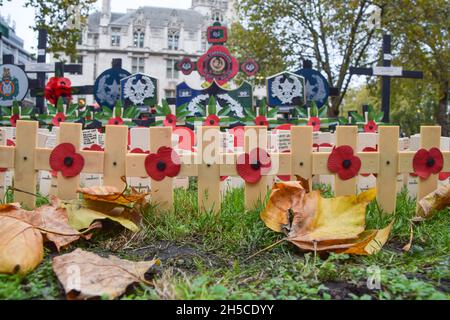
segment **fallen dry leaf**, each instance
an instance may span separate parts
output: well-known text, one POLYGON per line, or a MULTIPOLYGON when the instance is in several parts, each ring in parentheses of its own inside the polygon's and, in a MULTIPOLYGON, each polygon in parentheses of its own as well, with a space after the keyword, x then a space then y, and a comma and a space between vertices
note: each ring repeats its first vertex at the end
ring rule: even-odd
POLYGON ((319 191, 307 192, 300 181, 278 183, 274 185, 267 207, 261 214, 261 218, 271 230, 287 233, 287 240, 304 250, 319 251, 330 251, 341 253, 368 255, 378 252, 387 240, 393 224, 381 230, 365 230, 366 207, 376 196, 376 190, 372 189, 362 193, 358 196, 354 195, 332 198, 322 198, 319 191))
POLYGON ((123 191, 119 191, 116 187, 102 186, 97 186, 95 187, 83 188, 79 188, 78 192, 82 194, 85 200, 97 201, 107 203, 118 205, 128 206, 144 202, 147 195, 146 193, 141 193, 137 192, 133 189, 131 189, 131 193, 127 194, 123 191))
POLYGON ((90 208, 86 207, 86 203, 81 203, 78 201, 74 201, 63 204, 64 208, 67 210, 69 222, 70 226, 77 230, 84 230, 90 228, 95 221, 107 219, 117 222, 126 228, 134 232, 140 231, 138 225, 132 221, 129 217, 125 208, 118 208, 106 213, 94 210, 90 208), (117 210, 118 212, 113 211, 117 210))
POLYGON ((2 205, 0 208, 0 273, 12 274, 17 273, 24 275, 35 269, 39 265, 43 258, 43 238, 40 232, 33 227, 29 222, 23 220, 23 210, 14 205, 2 205))
POLYGON ((409 241, 403 248, 404 251, 408 251, 411 249, 414 237, 414 224, 422 222, 429 218, 436 212, 444 209, 450 206, 450 184, 441 185, 441 186, 420 200, 419 200, 417 208, 416 216, 411 219, 410 233, 410 237, 409 241))
POLYGON ((106 296, 112 299, 121 296, 129 285, 139 282, 146 282, 145 275, 152 267, 159 264, 159 260, 136 262, 129 261, 112 256, 104 258, 92 253, 77 249, 71 253, 58 256, 53 259, 53 269, 64 288, 67 298, 80 300, 93 298, 102 296, 106 296))

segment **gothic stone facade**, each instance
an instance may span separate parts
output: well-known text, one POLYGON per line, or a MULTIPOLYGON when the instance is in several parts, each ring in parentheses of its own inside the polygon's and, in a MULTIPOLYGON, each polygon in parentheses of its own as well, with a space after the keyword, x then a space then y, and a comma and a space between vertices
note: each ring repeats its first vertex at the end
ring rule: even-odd
MULTIPOLYGON (((130 10, 126 13, 112 13, 110 7, 110 0, 103 0, 102 11, 93 13, 89 18, 87 27, 83 32, 82 40, 77 47, 78 53, 78 59, 74 62, 83 64, 83 73, 79 75, 69 75, 74 85, 80 85, 93 84, 99 74, 110 67, 112 59, 121 57, 123 68, 132 73, 141 72, 159 79, 159 98, 174 97, 176 85, 184 80, 188 82, 192 88, 200 88, 203 81, 197 73, 193 73, 187 77, 175 70, 175 63, 183 57, 188 56, 195 60, 207 50, 206 28, 215 21, 219 21, 223 24, 227 24, 233 16, 233 1, 205 0, 193 0, 191 9, 186 10, 154 7, 141 7, 135 10, 130 10)), ((86 99, 88 104, 93 103, 93 97, 89 95, 86 99)))

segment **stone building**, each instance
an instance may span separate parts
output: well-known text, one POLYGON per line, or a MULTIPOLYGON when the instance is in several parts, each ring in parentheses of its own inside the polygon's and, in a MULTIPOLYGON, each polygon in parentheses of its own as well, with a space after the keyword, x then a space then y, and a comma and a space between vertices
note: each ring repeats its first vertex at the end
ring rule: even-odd
MULTIPOLYGON (((103 0, 101 12, 95 12, 89 16, 87 27, 82 31, 82 39, 77 47, 78 56, 76 61, 70 62, 83 64, 83 73, 79 75, 69 75, 73 85, 84 85, 93 84, 98 75, 111 66, 112 58, 122 58, 122 67, 132 73, 141 72, 157 78, 159 82, 159 98, 174 97, 176 85, 185 79, 192 87, 200 88, 202 80, 197 73, 186 76, 175 70, 175 65, 182 57, 187 56, 195 60, 208 49, 206 30, 214 21, 218 21, 225 25, 229 23, 233 17, 234 1, 218 0, 192 0, 191 9, 176 9, 144 6, 137 9, 130 9, 125 13, 119 13, 111 12, 111 0, 103 0)), ((87 96, 87 103, 93 103, 93 96, 87 96)))

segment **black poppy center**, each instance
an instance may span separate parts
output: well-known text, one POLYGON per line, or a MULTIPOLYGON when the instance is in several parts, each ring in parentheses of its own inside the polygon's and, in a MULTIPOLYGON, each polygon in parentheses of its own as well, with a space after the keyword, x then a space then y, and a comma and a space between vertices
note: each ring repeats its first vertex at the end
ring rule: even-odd
POLYGON ((62 118, 58 118, 57 120, 58 122, 62 122, 62 118))
POLYGON ((168 121, 169 123, 173 123, 173 119, 169 119, 168 121))
POLYGON ((265 124, 264 121, 260 121, 260 125, 264 125, 265 124))
POLYGON ((433 158, 429 158, 426 163, 426 166, 430 168, 434 166, 435 164, 435 160, 433 158))
POLYGON ((312 122, 312 126, 316 126, 316 122, 312 122))
POLYGON ((215 122, 212 118, 210 121, 211 126, 212 125, 216 123, 215 122))
POLYGON ((159 171, 163 171, 165 170, 167 166, 165 162, 163 161, 159 161, 157 164, 157 168, 159 171))
POLYGON ((369 126, 369 129, 372 130, 373 130, 373 126, 369 126))
POLYGON ((344 160, 342 164, 345 169, 347 169, 351 167, 351 160, 347 159, 345 160, 344 160))
POLYGON ((116 120, 114 121, 115 125, 118 125, 120 123, 118 122, 120 121, 116 120))
POLYGON ((64 160, 64 165, 68 167, 72 166, 74 161, 72 157, 65 157, 64 160))
POLYGON ((252 169, 255 170, 259 170, 261 168, 261 164, 260 161, 255 162, 257 163, 252 163, 251 166, 252 169))

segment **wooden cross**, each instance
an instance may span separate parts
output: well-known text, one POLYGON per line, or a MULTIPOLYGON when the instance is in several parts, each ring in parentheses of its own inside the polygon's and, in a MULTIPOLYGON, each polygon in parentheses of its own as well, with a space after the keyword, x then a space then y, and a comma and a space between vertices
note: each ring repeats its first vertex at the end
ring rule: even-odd
MULTIPOLYGON (((40 29, 38 39, 38 54, 37 63, 32 63, 25 65, 25 71, 28 73, 37 73, 37 80, 30 80, 31 96, 36 97, 36 111, 39 113, 44 113, 45 109, 45 96, 46 74, 49 73, 54 73, 56 77, 64 77, 64 72, 75 73, 82 73, 82 65, 78 64, 66 64, 59 62, 52 64, 46 64, 47 43, 48 35, 46 29, 40 29)), ((77 87, 72 87, 72 95, 91 94, 93 93, 93 86, 81 86, 77 87)))
POLYGON ((406 71, 401 67, 394 67, 391 63, 392 59, 391 42, 391 35, 387 34, 384 34, 382 48, 383 66, 380 66, 372 68, 368 68, 350 67, 350 74, 353 75, 381 76, 382 82, 382 110, 384 113, 383 123, 389 123, 390 119, 390 93, 391 77, 417 79, 423 79, 423 72, 419 71, 406 71))

